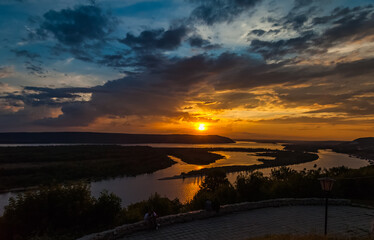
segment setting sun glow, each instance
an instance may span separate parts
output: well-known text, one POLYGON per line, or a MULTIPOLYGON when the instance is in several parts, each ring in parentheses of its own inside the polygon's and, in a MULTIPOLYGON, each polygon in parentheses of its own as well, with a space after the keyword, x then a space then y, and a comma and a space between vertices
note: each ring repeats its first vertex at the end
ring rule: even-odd
POLYGON ((205 131, 206 129, 206 128, 205 124, 201 123, 202 124, 199 124, 197 129, 200 131, 205 131))

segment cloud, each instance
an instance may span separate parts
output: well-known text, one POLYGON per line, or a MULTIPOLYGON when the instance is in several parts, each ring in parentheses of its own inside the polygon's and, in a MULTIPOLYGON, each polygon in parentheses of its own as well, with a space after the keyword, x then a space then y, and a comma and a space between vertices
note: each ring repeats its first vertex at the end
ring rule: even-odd
POLYGON ((249 56, 225 52, 217 57, 205 54, 196 55, 192 57, 161 61, 157 67, 108 82, 103 85, 90 88, 55 88, 25 87, 22 93, 3 95, 2 99, 30 107, 38 107, 59 108, 61 113, 57 116, 44 115, 37 119, 32 118, 32 124, 38 126, 61 127, 88 126, 101 118, 112 118, 143 117, 177 119, 181 121, 217 121, 220 117, 211 118, 200 114, 194 113, 194 109, 185 109, 189 106, 209 112, 221 112, 238 109, 257 110, 261 108, 265 111, 271 107, 277 107, 281 109, 288 109, 288 115, 292 109, 306 106, 303 111, 304 114, 334 114, 362 116, 374 115, 373 99, 370 95, 374 90, 361 84, 370 83, 366 79, 373 75, 372 64, 370 60, 362 60, 336 65, 335 67, 314 65, 295 66, 284 63, 270 64, 249 56), (364 77, 359 84, 352 80, 356 76, 355 69, 359 69, 364 77), (82 94, 92 94, 89 99, 82 100, 82 94), (345 82, 345 86, 338 87, 341 81, 345 82))
POLYGON ((0 99, 10 100, 21 101, 25 104, 31 106, 43 106, 58 107, 64 105, 65 103, 76 102, 82 102, 82 94, 92 93, 94 89, 88 88, 57 88, 35 87, 24 87, 22 92, 11 93, 4 96, 0 96, 0 99))
POLYGON ((188 29, 184 26, 178 26, 180 27, 171 28, 167 30, 162 29, 146 30, 141 32, 138 37, 130 33, 127 33, 126 37, 118 41, 125 44, 137 51, 145 51, 161 49, 162 50, 173 50, 179 47, 183 39, 188 33, 188 29))
POLYGON ((59 109, 51 108, 44 106, 38 106, 36 107, 25 105, 21 107, 20 106, 20 110, 12 112, 8 112, 0 114, 0 131, 6 132, 13 131, 20 131, 20 127, 22 127, 22 130, 36 131, 44 128, 40 128, 34 123, 40 119, 51 117, 56 117, 59 113, 59 109))
POLYGON ((28 60, 24 61, 25 67, 27 71, 30 75, 34 75, 38 77, 45 78, 48 71, 43 68, 42 64, 41 57, 39 54, 31 52, 27 50, 12 49, 11 52, 12 52, 18 57, 22 57, 27 59, 28 60))
POLYGON ((374 73, 374 67, 373 69, 374 63, 374 58, 367 58, 369 59, 365 59, 349 62, 343 63, 339 63, 336 65, 335 72, 345 77, 351 77, 365 75, 371 74, 372 76, 374 73))
MULTIPOLYGON (((374 107, 373 100, 374 102, 374 97, 362 97, 360 98, 344 100, 341 100, 340 104, 335 105, 337 106, 332 107, 328 107, 312 111, 307 112, 309 113, 340 113, 345 114, 352 117, 355 116, 373 116, 374 114, 374 107)), ((371 92, 372 94, 374 91, 374 89, 372 89, 371 92)))
POLYGON ((33 38, 37 37, 43 39, 47 38, 47 36, 51 35, 61 43, 68 46, 80 46, 91 42, 92 41, 101 42, 106 40, 109 35, 113 32, 117 25, 118 20, 109 13, 102 10, 102 9, 95 5, 85 6, 82 5, 72 8, 63 9, 59 11, 51 10, 45 13, 39 27, 34 34, 29 37, 33 38))
POLYGON ((259 36, 260 37, 266 33, 267 32, 261 29, 254 29, 256 30, 252 30, 249 34, 253 34, 259 36))
POLYGON ((367 10, 373 6, 369 5, 368 6, 363 8, 358 6, 358 7, 351 8, 347 7, 341 8, 343 7, 337 7, 332 11, 330 15, 326 16, 318 17, 313 18, 312 22, 316 25, 323 24, 332 23, 335 21, 339 21, 344 19, 348 16, 349 17, 354 17, 355 15, 360 13, 361 11, 366 9, 367 10))
POLYGON ((266 59, 273 59, 282 58, 286 56, 305 51, 312 43, 312 40, 316 34, 312 32, 305 32, 302 36, 288 39, 284 40, 272 41, 264 41, 257 39, 251 41, 250 50, 260 54, 266 59))
MULTIPOLYGON (((250 50, 260 54, 266 59, 272 59, 293 58, 297 55, 309 55, 325 53, 332 47, 344 43, 351 43, 355 41, 359 41, 367 37, 374 35, 374 7, 370 5, 364 8, 363 7, 347 8, 337 8, 332 11, 330 15, 319 17, 308 17, 314 14, 298 13, 292 13, 281 19, 271 20, 284 31, 290 31, 290 27, 298 33, 298 36, 286 39, 274 40, 273 41, 257 39, 250 39, 250 50), (313 22, 314 28, 305 25, 306 22, 313 22), (314 27, 321 25, 320 28, 314 27)), ((260 29, 256 29, 249 33, 253 35, 262 36, 268 31, 260 29)), ((313 9, 310 11, 316 11, 313 9)))
POLYGON ((205 49, 206 50, 217 49, 221 47, 219 44, 210 44, 212 43, 208 40, 204 39, 199 35, 196 34, 192 36, 188 39, 189 44, 193 47, 205 49))
POLYGON ((294 9, 293 7, 294 11, 296 9, 302 8, 308 6, 309 6, 314 2, 316 1, 310 0, 295 0, 294 3, 294 9))
POLYGON ((25 64, 25 66, 29 74, 37 76, 43 78, 45 78, 48 71, 44 69, 40 63, 33 63, 29 61, 26 61, 25 64))
POLYGON ((23 57, 28 58, 32 60, 36 60, 34 59, 39 58, 41 57, 39 54, 31 52, 27 50, 24 50, 12 49, 11 52, 16 53, 14 54, 18 57, 23 57))
POLYGON ((200 122, 211 123, 215 123, 220 121, 219 119, 215 119, 204 117, 199 116, 199 114, 190 114, 186 112, 182 113, 176 118, 182 121, 189 122, 200 122))
POLYGON ((12 75, 14 71, 14 68, 10 66, 0 66, 0 79, 8 77, 12 75))
POLYGON ((366 10, 359 11, 357 10, 347 14, 339 19, 333 23, 333 27, 327 29, 321 36, 321 37, 315 40, 314 43, 321 47, 327 48, 339 43, 350 41, 357 41, 362 39, 368 36, 374 35, 374 9, 371 5, 364 9, 366 10))
MULTIPOLYGON (((135 119, 147 118, 150 124, 154 118, 173 121, 191 122, 204 121, 213 123, 252 116, 256 119, 264 117, 264 121, 273 118, 285 123, 301 122, 312 123, 342 121, 350 117, 371 118, 374 114, 372 80, 374 59, 346 57, 343 61, 333 58, 329 62, 307 61, 310 56, 330 55, 329 48, 369 39, 374 36, 373 7, 337 8, 325 15, 321 15, 314 9, 315 4, 302 0, 295 1, 291 14, 280 15, 273 21, 255 25, 247 25, 241 36, 251 42, 248 51, 243 50, 243 46, 221 45, 212 44, 220 40, 214 34, 204 33, 204 29, 215 31, 215 24, 233 22, 240 14, 249 13, 260 1, 225 0, 209 1, 192 1, 195 7, 188 20, 184 19, 168 28, 147 29, 135 34, 130 32, 120 39, 112 34, 118 22, 116 18, 97 6, 77 6, 56 11, 52 9, 43 15, 35 32, 39 39, 56 39, 53 49, 58 54, 66 52, 83 61, 111 67, 121 72, 125 72, 127 76, 90 88, 69 88, 25 87, 22 92, 5 93, 0 98, 4 106, 18 111, 4 114, 3 120, 11 121, 17 117, 22 117, 18 124, 64 128, 89 126, 103 119, 135 119), (204 25, 197 32, 195 23, 204 25), (219 48, 217 51, 204 51, 219 48)), ((18 49, 12 51, 18 57, 27 58, 27 70, 34 74, 44 76, 46 72, 39 63, 39 52, 18 49)), ((3 67, 0 71, 0 77, 9 76, 9 71, 3 67)))
POLYGON ((319 117, 305 116, 302 116, 298 117, 282 117, 278 118, 254 121, 253 122, 263 123, 268 124, 311 124, 316 126, 316 127, 320 124, 329 124, 333 125, 340 124, 348 125, 361 124, 370 124, 374 123, 374 119, 365 119, 367 120, 359 119, 348 119, 345 117, 319 117))
POLYGON ((212 25, 216 23, 229 22, 233 21, 236 17, 244 12, 249 10, 253 8, 257 4, 262 0, 203 0, 205 1, 197 0, 189 0, 191 2, 198 5, 192 12, 189 18, 191 22, 200 22, 204 23, 208 25, 212 25))

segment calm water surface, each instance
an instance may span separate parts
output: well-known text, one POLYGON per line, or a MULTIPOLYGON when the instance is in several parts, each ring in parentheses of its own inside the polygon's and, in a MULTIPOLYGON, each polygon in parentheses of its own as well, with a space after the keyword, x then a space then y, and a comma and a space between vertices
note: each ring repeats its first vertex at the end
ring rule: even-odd
MULTIPOLYGON (((183 172, 187 172, 207 167, 213 167, 235 165, 250 165, 259 164, 257 156, 252 153, 215 151, 226 158, 218 160, 214 163, 205 166, 199 165, 188 164, 175 157, 169 156, 177 163, 168 168, 157 171, 151 174, 145 174, 134 177, 124 177, 100 181, 91 183, 91 190, 93 195, 97 197, 101 191, 107 190, 114 193, 120 197, 124 206, 140 201, 148 199, 148 197, 156 192, 162 196, 165 196, 171 199, 177 198, 182 202, 189 201, 194 195, 198 191, 202 178, 191 178, 167 180, 158 180, 161 178, 175 176, 183 172)), ((346 155, 333 152, 330 150, 319 150, 319 159, 315 161, 296 165, 289 166, 296 170, 311 169, 315 168, 315 163, 317 167, 328 168, 340 166, 346 166, 352 168, 358 168, 369 165, 368 161, 346 155)), ((197 148, 214 147, 231 147, 254 148, 284 149, 281 144, 261 143, 240 141, 232 144, 135 144, 138 145, 147 145, 155 147, 193 147, 197 148)), ((11 196, 15 196, 15 193, 0 194, 0 214, 2 214, 4 206, 8 204, 8 200, 11 196)), ((234 183, 237 176, 241 173, 231 173, 227 175, 231 183, 234 183)), ((263 169, 259 171, 263 171, 266 176, 270 173, 272 169, 263 169)))

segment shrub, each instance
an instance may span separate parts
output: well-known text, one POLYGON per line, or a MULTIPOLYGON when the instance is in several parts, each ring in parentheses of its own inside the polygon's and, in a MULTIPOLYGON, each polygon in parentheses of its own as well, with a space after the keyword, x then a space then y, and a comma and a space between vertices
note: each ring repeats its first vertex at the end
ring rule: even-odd
POLYGON ((269 182, 268 178, 265 178, 261 172, 253 172, 247 176, 241 175, 238 176, 235 185, 238 192, 238 194, 241 200, 248 201, 254 201, 264 199, 265 199, 269 196, 267 189, 269 186, 269 182))
POLYGON ((44 188, 38 191, 20 194, 15 198, 10 198, 8 207, 6 206, 4 214, 0 219, 0 239, 23 239, 38 238, 45 239, 72 238, 92 231, 96 231, 113 226, 119 222, 121 211, 121 201, 116 195, 103 192, 98 199, 92 198, 88 185, 82 184, 81 185, 65 186, 60 185, 52 187, 44 188))
POLYGON ((126 222, 130 223, 138 221, 143 220, 145 213, 150 209, 156 212, 158 216, 162 216, 179 213, 182 207, 182 205, 178 199, 171 200, 165 197, 161 197, 159 194, 155 193, 154 195, 150 196, 148 200, 139 202, 128 206, 125 212, 126 222))
POLYGON ((230 183, 227 178, 225 172, 218 170, 214 170, 207 175, 201 184, 200 189, 195 195, 192 200, 188 204, 188 209, 193 210, 199 209, 203 209, 207 200, 211 201, 216 207, 220 205, 225 204, 233 203, 237 201, 237 193, 234 187, 230 183))

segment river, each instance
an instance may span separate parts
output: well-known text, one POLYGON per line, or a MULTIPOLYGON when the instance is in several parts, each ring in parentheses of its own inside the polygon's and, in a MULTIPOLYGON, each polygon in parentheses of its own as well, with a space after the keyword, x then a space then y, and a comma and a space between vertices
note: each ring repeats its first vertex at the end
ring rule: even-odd
MULTIPOLYGON (((237 152, 215 151, 226 158, 218 160, 214 163, 205 166, 189 164, 185 163, 176 157, 168 156, 178 163, 168 168, 157 171, 151 174, 144 174, 133 177, 123 177, 105 180, 91 183, 91 189, 92 193, 95 197, 99 196, 101 191, 107 190, 119 196, 122 200, 123 207, 139 201, 148 199, 148 197, 156 192, 162 196, 165 196, 171 199, 177 198, 183 203, 191 199, 198 190, 202 179, 200 177, 168 180, 158 180, 161 178, 175 176, 183 172, 187 172, 207 167, 211 167, 235 165, 251 165, 261 163, 256 160, 259 158, 252 153, 242 152, 237 152)), ((368 161, 364 160, 344 154, 336 153, 330 150, 321 150, 318 152, 319 158, 317 161, 288 166, 296 170, 311 169, 316 167, 327 168, 342 166, 346 166, 352 168, 358 168, 369 165, 368 161)), ((253 148, 283 149, 282 143, 262 143, 239 141, 237 143, 227 144, 143 144, 155 147, 194 147, 199 148, 204 147, 230 147, 253 148)), ((0 194, 0 214, 2 214, 4 206, 7 205, 9 198, 18 194, 10 192, 8 193, 0 194)), ((237 176, 241 173, 231 173, 227 175, 231 183, 234 183, 237 176)), ((272 169, 263 169, 259 171, 263 171, 266 176, 270 173, 272 169)))

